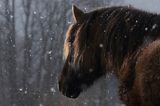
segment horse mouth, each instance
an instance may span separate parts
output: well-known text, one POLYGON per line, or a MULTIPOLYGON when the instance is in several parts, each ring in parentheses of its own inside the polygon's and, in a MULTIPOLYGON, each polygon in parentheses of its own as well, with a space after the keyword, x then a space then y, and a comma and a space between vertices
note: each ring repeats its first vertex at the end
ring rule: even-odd
POLYGON ((76 98, 80 95, 81 91, 82 90, 76 89, 66 89, 61 91, 64 96, 75 99, 76 98))
POLYGON ((70 94, 66 92, 67 93, 64 93, 62 94, 70 98, 76 99, 80 94, 81 93, 78 93, 70 94))
POLYGON ((66 87, 64 88, 59 88, 59 90, 64 96, 75 99, 76 98, 80 95, 81 91, 81 89, 75 88, 70 88, 66 87))

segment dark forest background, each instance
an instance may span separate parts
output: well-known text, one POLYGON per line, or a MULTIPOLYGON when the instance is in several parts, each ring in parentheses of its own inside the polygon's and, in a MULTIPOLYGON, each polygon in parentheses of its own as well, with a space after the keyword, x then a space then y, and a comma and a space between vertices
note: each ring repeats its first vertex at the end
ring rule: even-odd
POLYGON ((57 80, 58 76, 61 71, 64 62, 62 58, 63 56, 63 43, 65 35, 66 29, 72 22, 71 7, 72 4, 76 4, 80 8, 85 11, 90 11, 99 7, 106 7, 110 5, 111 1, 112 0, 49 0, 0 0, 0 106, 118 106, 118 99, 115 87, 116 85, 116 80, 109 75, 104 78, 100 79, 100 81, 83 94, 76 100, 69 99, 61 95, 58 90, 57 80))

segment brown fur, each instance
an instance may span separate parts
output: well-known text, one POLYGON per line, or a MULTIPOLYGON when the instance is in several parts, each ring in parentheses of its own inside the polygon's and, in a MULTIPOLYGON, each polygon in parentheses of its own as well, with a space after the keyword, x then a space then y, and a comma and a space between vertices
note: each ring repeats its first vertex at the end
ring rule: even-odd
POLYGON ((156 106, 160 105, 160 91, 159 93, 160 87, 160 40, 158 40, 151 43, 146 47, 138 58, 136 66, 136 79, 135 79, 137 86, 138 89, 139 87, 139 95, 142 102, 145 106, 156 106))
POLYGON ((159 61, 160 44, 158 39, 160 34, 160 15, 148 13, 144 11, 139 10, 129 7, 112 7, 104 9, 96 10, 89 13, 85 13, 83 17, 83 21, 76 20, 76 23, 70 27, 67 33, 64 45, 64 50, 66 61, 59 81, 60 91, 62 91, 65 96, 76 98, 82 90, 83 91, 84 86, 88 86, 92 85, 94 81, 112 70, 117 76, 120 82, 119 92, 121 100, 128 106, 159 106, 156 104, 160 104, 160 93, 158 93, 158 89, 160 89, 160 85, 159 76, 160 78, 159 70, 160 72, 159 65, 160 59, 159 61))

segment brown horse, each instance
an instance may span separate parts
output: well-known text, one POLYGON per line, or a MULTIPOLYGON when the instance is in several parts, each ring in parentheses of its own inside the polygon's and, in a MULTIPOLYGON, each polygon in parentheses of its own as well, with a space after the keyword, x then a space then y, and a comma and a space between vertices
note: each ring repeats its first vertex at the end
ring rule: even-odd
POLYGON ((120 99, 128 106, 160 106, 160 92, 157 90, 160 90, 160 41, 158 40, 160 35, 160 15, 150 13, 132 8, 133 7, 113 7, 105 8, 86 13, 77 8, 78 7, 73 6, 72 10, 75 23, 69 27, 66 37, 64 45, 64 53, 66 58, 62 73, 61 74, 59 80, 59 89, 65 96, 69 97, 74 98, 78 97, 81 92, 91 86, 97 79, 110 72, 114 72, 119 80, 119 91, 120 99))

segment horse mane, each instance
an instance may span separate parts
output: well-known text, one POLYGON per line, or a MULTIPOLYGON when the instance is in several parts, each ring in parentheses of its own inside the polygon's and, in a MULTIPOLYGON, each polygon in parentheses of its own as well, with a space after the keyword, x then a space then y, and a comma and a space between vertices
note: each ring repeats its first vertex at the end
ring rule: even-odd
POLYGON ((107 58, 114 64, 114 67, 120 68, 125 57, 126 56, 127 56, 131 53, 135 52, 147 39, 152 40, 156 39, 158 37, 160 30, 160 15, 151 13, 133 8, 131 7, 126 7, 120 6, 122 7, 112 7, 99 9, 85 14, 88 16, 86 17, 82 23, 78 23, 74 24, 70 30, 68 32, 70 36, 65 39, 72 39, 71 42, 75 40, 74 44, 73 43, 74 46, 78 45, 78 49, 80 50, 75 50, 76 53, 81 52, 84 47, 84 44, 93 48, 99 46, 100 43, 104 47, 100 50, 105 52, 102 52, 106 54, 102 54, 107 58), (75 35, 75 30, 79 30, 76 33, 75 35), (79 27, 78 29, 76 28, 79 27), (77 36, 76 38, 74 37, 77 36))

